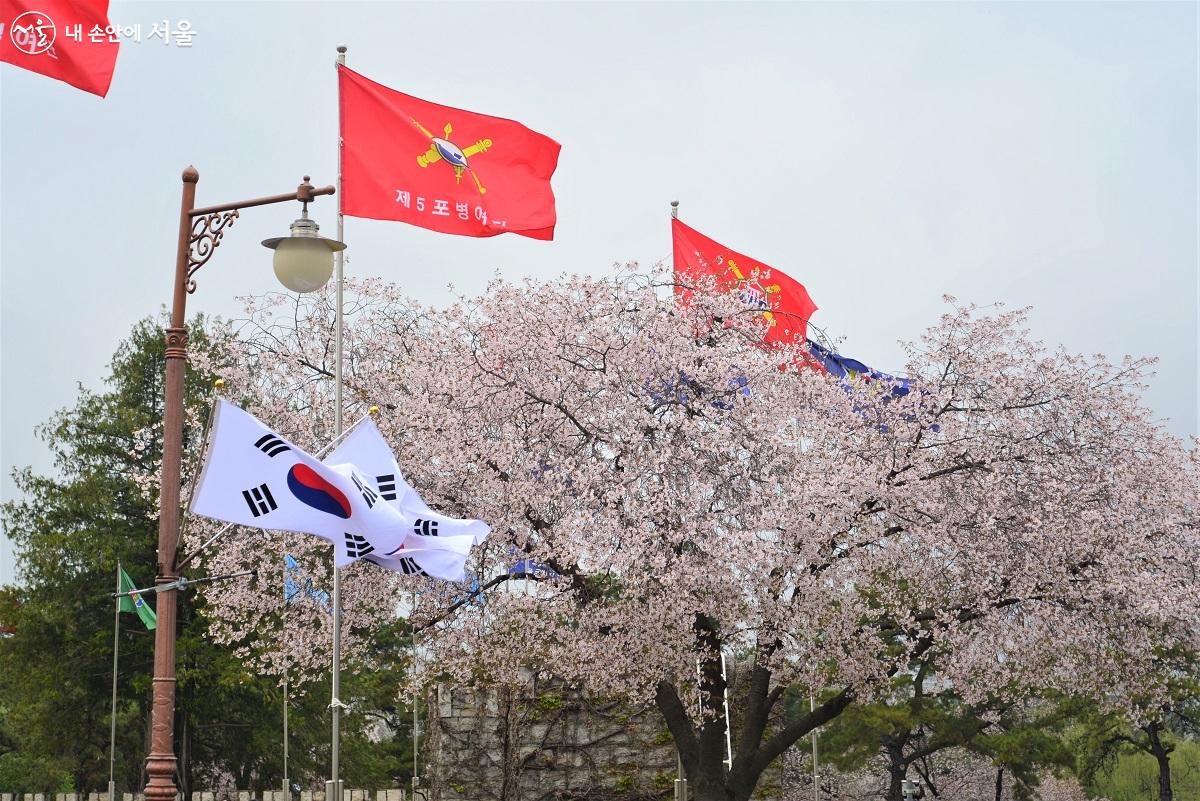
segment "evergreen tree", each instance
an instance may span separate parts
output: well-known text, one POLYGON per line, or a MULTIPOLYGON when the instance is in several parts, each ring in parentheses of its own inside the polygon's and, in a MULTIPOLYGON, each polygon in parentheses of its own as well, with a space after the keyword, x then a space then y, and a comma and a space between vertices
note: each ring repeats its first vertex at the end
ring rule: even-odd
MULTIPOLYGON (((57 476, 43 476, 26 469, 14 474, 22 498, 4 505, 4 531, 16 545, 20 585, 0 589, 0 624, 16 631, 0 640, 0 789, 7 791, 92 791, 108 786, 111 705, 113 593, 118 559, 140 588, 153 584, 157 536, 157 501, 142 488, 155 485, 160 453, 165 347, 161 329, 152 319, 138 322, 114 355, 104 391, 82 389, 75 405, 58 412, 38 431, 53 454, 57 476)), ((209 642, 203 599, 185 591, 179 597, 178 677, 175 728, 180 790, 204 789, 223 775, 242 788, 277 788, 282 780, 282 689, 273 679, 260 677, 226 649, 209 642)), ((154 637, 135 616, 122 615, 117 715, 116 782, 120 791, 140 790, 145 779, 154 637)), ((343 718, 343 776, 353 784, 383 787, 411 774, 407 727, 396 731, 377 726, 369 716, 352 714, 343 718)), ((328 768, 328 686, 317 683, 291 701, 291 778, 307 787, 319 783, 328 768)), ((399 626, 380 634, 371 665, 348 665, 342 696, 357 709, 385 709, 394 703, 403 651, 399 626)), ((189 420, 205 419, 213 377, 188 366, 185 389, 189 420)), ((192 351, 209 350, 203 319, 195 318, 190 326, 192 351)), ((194 453, 201 431, 185 430, 185 452, 194 453)))

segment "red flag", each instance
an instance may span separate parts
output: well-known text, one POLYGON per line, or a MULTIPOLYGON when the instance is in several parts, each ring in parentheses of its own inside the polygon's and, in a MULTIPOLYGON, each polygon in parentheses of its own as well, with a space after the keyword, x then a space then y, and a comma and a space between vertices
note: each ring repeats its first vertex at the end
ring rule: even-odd
POLYGON ((340 119, 343 153, 341 207, 344 215, 400 221, 441 232, 476 237, 492 236, 508 232, 543 240, 552 240, 556 217, 550 178, 556 168, 560 144, 512 120, 483 115, 425 101, 380 85, 344 67, 339 68, 340 119))
MULTIPOLYGON (((817 308, 803 285, 781 272, 717 243, 676 219, 672 219, 674 268, 677 280, 682 284, 693 284, 707 276, 715 277, 718 287, 726 287, 737 292, 751 304, 761 307, 767 324, 764 342, 804 342, 807 338, 807 322, 817 308)), ((686 287, 677 287, 676 292, 681 302, 686 302, 691 293, 686 287)))
POLYGON ((104 97, 109 89, 119 47, 104 30, 110 27, 107 15, 109 0, 0 0, 0 60, 67 83, 85 91, 104 97), (92 31, 99 40, 93 40, 92 31))

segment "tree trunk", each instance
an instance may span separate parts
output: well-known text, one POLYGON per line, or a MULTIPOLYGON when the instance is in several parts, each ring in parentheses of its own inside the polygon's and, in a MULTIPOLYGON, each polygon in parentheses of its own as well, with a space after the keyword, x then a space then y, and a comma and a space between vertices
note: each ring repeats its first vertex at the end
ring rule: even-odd
POLYGON ((882 745, 887 754, 888 762, 889 786, 887 792, 887 801, 904 801, 903 792, 903 782, 907 773, 907 763, 904 757, 903 748, 903 740, 891 740, 884 738, 882 745))
POLYGON ((1161 725, 1155 721, 1144 728, 1147 734, 1151 753, 1154 757, 1158 765, 1158 780, 1159 790, 1158 801, 1173 801, 1173 791, 1170 772, 1170 753, 1174 750, 1174 746, 1164 745, 1160 737, 1161 725))
POLYGON ((696 801, 746 801, 735 797, 726 786, 724 765, 719 760, 715 763, 706 760, 700 764, 693 770, 689 770, 685 767, 690 791, 696 801))
POLYGON ((997 767, 995 782, 995 801, 1002 801, 1003 786, 1004 766, 997 767))
POLYGON ((184 799, 189 799, 191 795, 191 767, 190 730, 188 724, 188 715, 184 713, 179 716, 179 752, 177 764, 177 786, 184 799))
POLYGON ((904 801, 903 796, 903 780, 905 776, 904 770, 893 765, 889 767, 889 785, 886 797, 888 801, 904 801))

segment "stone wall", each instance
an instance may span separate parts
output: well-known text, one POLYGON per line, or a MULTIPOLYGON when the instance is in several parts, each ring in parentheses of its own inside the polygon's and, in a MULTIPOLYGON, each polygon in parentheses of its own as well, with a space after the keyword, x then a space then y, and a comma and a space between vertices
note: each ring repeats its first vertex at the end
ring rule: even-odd
MULTIPOLYGON (((326 801, 326 793, 322 791, 303 792, 287 794, 281 790, 268 792, 241 791, 231 794, 207 792, 192 792, 192 801, 326 801)), ((0 801, 108 801, 110 795, 106 792, 87 793, 58 793, 54 794, 34 793, 0 793, 0 801)), ((357 789, 343 789, 344 801, 408 801, 408 792, 403 789, 391 789, 374 791, 357 789)), ((121 801, 146 801, 143 793, 121 793, 121 801)), ((426 801, 424 792, 418 791, 413 801, 426 801)), ((177 797, 177 801, 184 801, 181 792, 177 797)))
POLYGON ((530 681, 522 686, 473 689, 438 687, 430 707, 429 782, 431 801, 539 801, 668 799, 674 794, 675 752, 664 723, 653 708, 634 709, 620 703, 592 698, 556 682, 530 681))

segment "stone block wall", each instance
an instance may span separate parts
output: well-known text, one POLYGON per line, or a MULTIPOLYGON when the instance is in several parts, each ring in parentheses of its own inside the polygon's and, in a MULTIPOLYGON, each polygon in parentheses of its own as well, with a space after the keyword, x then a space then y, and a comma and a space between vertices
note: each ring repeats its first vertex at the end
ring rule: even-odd
MULTIPOLYGON (((268 790, 256 792, 244 790, 231 794, 207 792, 192 792, 190 801, 326 801, 325 791, 302 792, 288 794, 281 790, 268 790)), ((85 793, 58 793, 54 794, 34 793, 0 793, 0 801, 109 801, 109 794, 105 792, 85 793)), ((404 789, 369 790, 359 789, 343 789, 344 801, 409 801, 409 792, 404 789)), ((146 801, 143 793, 121 793, 121 801, 146 801)), ((424 792, 418 790, 412 801, 426 801, 424 792)), ((177 797, 177 801, 185 801, 181 792, 177 797)))
POLYGON ((471 689, 439 687, 430 708, 429 781, 433 801, 540 801, 669 799, 673 793, 675 774, 675 753, 664 723, 653 708, 634 709, 619 703, 589 697, 558 682, 529 682, 520 686, 471 689))

